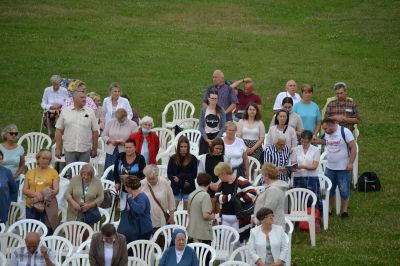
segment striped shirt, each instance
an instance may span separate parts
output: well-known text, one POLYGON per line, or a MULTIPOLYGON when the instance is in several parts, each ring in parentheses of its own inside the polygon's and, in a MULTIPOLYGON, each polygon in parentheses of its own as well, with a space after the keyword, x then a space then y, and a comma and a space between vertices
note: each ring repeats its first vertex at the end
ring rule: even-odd
MULTIPOLYGON (((38 247, 38 249, 33 254, 28 251, 26 247, 17 247, 12 254, 10 264, 12 266, 46 266, 46 262, 38 247)), ((47 250, 48 254, 51 261, 54 265, 56 263, 56 259, 53 252, 49 249, 47 250)))
MULTIPOLYGON (((290 155, 289 148, 285 145, 283 149, 279 151, 274 144, 270 144, 269 146, 268 144, 264 152, 264 163, 271 163, 278 167, 284 167, 289 165, 289 157, 290 155)), ((280 172, 279 176, 279 180, 280 179, 284 181, 287 182, 289 181, 289 177, 288 173, 286 173, 280 172)))

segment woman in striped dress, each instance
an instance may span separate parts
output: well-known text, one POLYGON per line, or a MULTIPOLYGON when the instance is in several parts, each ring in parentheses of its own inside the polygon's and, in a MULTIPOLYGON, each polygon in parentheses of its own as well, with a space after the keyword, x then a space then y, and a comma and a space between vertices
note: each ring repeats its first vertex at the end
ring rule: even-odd
POLYGON ((289 183, 290 172, 288 169, 288 165, 290 165, 290 161, 289 159, 290 155, 290 151, 286 143, 286 138, 284 134, 278 131, 273 142, 274 144, 267 145, 267 146, 264 152, 264 163, 271 163, 278 167, 279 171, 279 179, 289 183))

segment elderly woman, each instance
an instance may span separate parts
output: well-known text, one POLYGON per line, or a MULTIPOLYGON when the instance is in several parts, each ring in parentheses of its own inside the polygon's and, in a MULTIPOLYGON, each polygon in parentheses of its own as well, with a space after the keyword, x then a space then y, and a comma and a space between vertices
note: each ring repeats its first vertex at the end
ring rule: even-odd
POLYGON ((284 110, 280 110, 276 113, 275 117, 274 122, 275 125, 270 127, 270 128, 267 135, 267 144, 272 144, 278 133, 283 133, 286 139, 286 144, 288 147, 290 152, 292 148, 293 148, 297 146, 297 139, 296 132, 289 124, 290 118, 289 120, 289 115, 288 111, 284 110))
POLYGON ((157 159, 156 159, 160 146, 160 141, 158 135, 154 132, 151 131, 154 125, 152 118, 148 116, 144 116, 140 122, 140 127, 138 131, 132 134, 129 138, 135 141, 137 145, 137 152, 143 155, 147 164, 157 164, 157 159))
POLYGON ((257 199, 255 203, 254 214, 257 214, 258 210, 264 207, 271 209, 275 213, 274 224, 285 226, 284 202, 285 198, 285 192, 289 189, 289 184, 279 179, 279 171, 277 167, 272 164, 268 163, 263 165, 261 171, 264 181, 266 185, 265 189, 258 194, 257 199))
POLYGON ((125 236, 116 232, 116 229, 113 224, 108 223, 103 225, 100 232, 94 234, 91 241, 89 255, 89 259, 90 265, 102 265, 117 266, 128 265, 128 260, 127 245, 125 236))
POLYGON ((87 94, 94 102, 97 107, 97 109, 93 111, 95 111, 96 118, 98 119, 98 123, 100 127, 100 131, 103 132, 105 126, 105 122, 103 110, 102 105, 101 96, 95 92, 91 92, 87 94))
MULTIPOLYGON (((17 126, 14 124, 10 124, 3 129, 2 133, 2 137, 4 142, 0 144, 0 150, 3 154, 3 166, 11 170, 14 179, 18 187, 20 182, 20 176, 24 171, 25 165, 24 152, 24 148, 20 145, 17 144, 18 130, 17 126)), ((11 196, 11 201, 17 202, 18 193, 12 193, 11 196)))
POLYGON ((89 211, 92 212, 96 212, 96 208, 103 202, 104 196, 104 190, 101 182, 98 178, 94 176, 94 168, 89 164, 85 164, 82 168, 79 175, 72 178, 66 191, 64 196, 68 203, 67 216, 67 221, 74 221, 79 220, 87 223, 93 227, 94 223, 99 221, 91 221, 87 222, 87 218, 85 218, 85 212, 89 211))
POLYGON ((50 151, 46 150, 41 150, 36 154, 37 167, 28 171, 25 176, 25 180, 23 188, 23 192, 26 196, 26 219, 35 219, 47 224, 53 231, 58 225, 58 206, 56 198, 59 191, 59 177, 57 171, 50 167, 49 168, 52 156, 50 151), (53 205, 53 208, 47 208, 52 205, 53 205))
POLYGON ((256 215, 257 219, 261 221, 261 225, 251 229, 248 245, 250 258, 257 266, 261 266, 272 265, 277 266, 284 265, 285 261, 287 260, 289 239, 282 227, 273 223, 274 219, 274 213, 271 209, 265 208, 261 208, 256 215))
MULTIPOLYGON (((65 101, 62 108, 75 105, 74 104, 74 100, 72 96, 75 90, 76 91, 87 93, 86 92, 87 87, 85 82, 79 80, 75 80, 75 81, 70 83, 68 90, 70 91, 70 97, 67 99, 65 101)), ((97 107, 97 106, 90 96, 86 96, 86 101, 84 106, 95 111, 96 111, 97 107)))
POLYGON ((149 240, 153 229, 151 220, 150 209, 150 202, 146 194, 140 190, 141 182, 139 178, 135 176, 128 176, 125 183, 125 187, 128 194, 126 201, 126 207, 121 213, 121 217, 119 226, 117 231, 122 234, 125 235, 127 243, 137 240, 149 240))
POLYGON ((187 209, 188 197, 191 192, 195 190, 195 179, 197 175, 197 167, 198 161, 196 157, 190 153, 190 144, 188 138, 184 136, 181 136, 178 141, 175 155, 171 155, 167 168, 167 174, 169 181, 170 179, 172 189, 175 196, 176 206, 178 206, 180 201, 183 201, 183 206, 185 210, 187 209))
POLYGON ((225 110, 218 105, 218 92, 215 90, 210 90, 208 97, 208 101, 209 103, 207 107, 202 108, 200 115, 199 122, 199 129, 202 136, 200 140, 199 147, 199 155, 204 154, 208 152, 209 147, 211 144, 212 140, 218 137, 222 137, 224 125, 226 120, 225 110))
MULTIPOLYGON (((103 133, 102 137, 106 145, 105 149, 106 153, 104 168, 105 169, 114 164, 120 153, 125 151, 125 142, 129 137, 136 129, 137 127, 136 123, 131 120, 127 119, 127 114, 126 109, 120 108, 116 110, 115 117, 107 122, 105 129, 103 133)), ((112 173, 109 173, 107 179, 112 180, 112 173)))
POLYGON ((199 261, 196 253, 191 247, 187 246, 186 238, 186 234, 184 230, 180 229, 175 229, 172 235, 171 245, 168 249, 164 251, 163 255, 159 263, 159 266, 199 266, 199 261))
POLYGON ((293 186, 297 188, 304 188, 308 189, 312 191, 316 194, 317 198, 317 202, 316 206, 322 214, 322 199, 319 179, 318 174, 318 167, 320 159, 320 150, 315 146, 311 145, 311 141, 313 137, 313 132, 306 130, 301 133, 301 144, 294 148, 291 157, 292 162, 297 164, 297 168, 295 169, 293 186))
POLYGON ((313 91, 313 87, 308 84, 304 84, 301 88, 302 96, 301 101, 294 105, 293 112, 297 113, 301 118, 305 130, 311 131, 316 138, 320 130, 321 126, 321 119, 322 121, 320 109, 316 103, 312 101, 313 91))
POLYGON ((280 173, 279 178, 285 182, 289 182, 290 174, 290 151, 286 143, 287 140, 285 135, 281 132, 277 132, 274 138, 273 144, 267 145, 267 146, 264 152, 264 163, 271 163, 279 168, 280 173))
MULTIPOLYGON (((153 233, 158 229, 163 226, 167 224, 173 224, 174 222, 175 201, 173 192, 169 183, 165 178, 159 178, 159 170, 157 165, 147 165, 143 171, 146 177, 146 178, 141 181, 142 190, 147 196, 150 201, 151 211, 151 218, 153 229, 153 233)), ((164 246, 164 240, 160 237, 157 242, 161 247, 164 246)))
POLYGON ((236 137, 237 130, 237 126, 234 122, 228 121, 225 125, 225 130, 226 136, 223 138, 224 142, 225 152, 225 156, 228 157, 232 166, 233 170, 236 170, 236 175, 244 177, 247 179, 249 178, 249 164, 247 152, 247 148, 242 138, 236 137))
POLYGON ((251 215, 246 216, 240 219, 237 218, 237 211, 235 208, 234 198, 235 198, 243 203, 248 202, 253 202, 256 196, 256 191, 248 180, 242 177, 238 177, 233 174, 233 170, 229 163, 221 162, 215 167, 214 172, 221 180, 218 191, 215 196, 218 203, 221 204, 221 212, 222 224, 229 226, 237 230, 240 236, 240 242, 243 242, 248 239, 250 231, 251 215))
POLYGON ((9 169, 2 166, 3 158, 3 154, 1 150, 0 153, 0 203, 1 201, 0 208, 0 223, 6 223, 8 219, 8 214, 11 203, 11 194, 19 192, 18 191, 18 187, 14 180, 13 176, 10 170, 9 169))
POLYGON ((247 155, 256 158, 261 164, 263 161, 263 152, 262 145, 264 141, 265 135, 265 129, 264 124, 261 118, 261 114, 256 103, 249 103, 246 108, 243 115, 243 119, 240 119, 237 125, 238 130, 236 135, 240 138, 242 138, 245 143, 247 148, 246 151, 247 155))
MULTIPOLYGON (((282 105, 283 109, 287 111, 289 115, 289 121, 288 125, 294 129, 296 133, 297 136, 301 136, 300 135, 303 130, 303 125, 301 117, 296 113, 292 111, 293 105, 293 99, 290 97, 285 97, 282 101, 282 105)), ((274 126, 275 122, 275 118, 277 114, 275 114, 272 119, 270 125, 270 127, 274 126)))
POLYGON ((129 102, 126 98, 120 97, 122 92, 122 90, 120 84, 116 82, 115 82, 111 84, 109 88, 109 92, 110 96, 105 98, 103 102, 103 107, 105 119, 105 123, 107 124, 107 123, 110 119, 115 118, 116 112, 116 110, 122 108, 126 110, 128 119, 131 120, 132 118, 132 110, 131 106, 129 102))
POLYGON ((61 77, 58 75, 53 75, 50 79, 52 86, 45 88, 41 104, 42 109, 45 111, 45 116, 43 117, 44 121, 44 125, 48 128, 48 135, 50 136, 54 135, 55 129, 55 124, 64 103, 69 96, 66 88, 60 86, 61 81, 61 77))

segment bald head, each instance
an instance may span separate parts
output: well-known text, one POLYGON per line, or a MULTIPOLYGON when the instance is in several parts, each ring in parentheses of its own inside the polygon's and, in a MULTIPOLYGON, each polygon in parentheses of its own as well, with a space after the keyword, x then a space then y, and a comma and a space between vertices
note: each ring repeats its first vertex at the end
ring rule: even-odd
POLYGON ((31 254, 35 253, 39 245, 40 239, 40 237, 38 233, 34 232, 28 232, 25 239, 25 243, 28 250, 31 254))
POLYGON ((295 95, 297 89, 297 85, 295 81, 294 80, 290 80, 288 81, 287 81, 286 85, 286 89, 289 94, 293 96, 295 95))
POLYGON ((213 73, 213 82, 215 86, 222 86, 224 83, 224 73, 220 70, 215 70, 213 73))

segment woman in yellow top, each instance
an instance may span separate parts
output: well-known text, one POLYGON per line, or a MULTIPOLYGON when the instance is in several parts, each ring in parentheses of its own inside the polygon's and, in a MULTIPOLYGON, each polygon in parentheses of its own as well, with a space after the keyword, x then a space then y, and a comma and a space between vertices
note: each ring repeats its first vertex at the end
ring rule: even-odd
POLYGON ((25 179, 23 188, 23 192, 26 196, 26 218, 31 219, 35 219, 40 221, 45 222, 46 218, 46 209, 42 213, 38 205, 38 209, 35 205, 35 203, 40 202, 44 202, 45 198, 48 199, 55 198, 59 191, 59 179, 58 172, 49 166, 51 161, 51 152, 47 150, 42 150, 37 153, 36 157, 37 163, 37 167, 33 169, 28 171, 25 176, 25 179))

